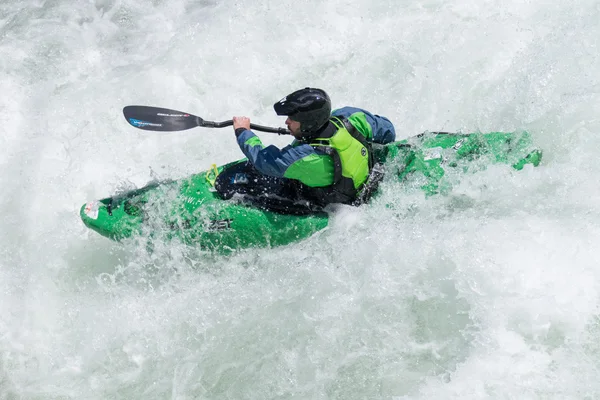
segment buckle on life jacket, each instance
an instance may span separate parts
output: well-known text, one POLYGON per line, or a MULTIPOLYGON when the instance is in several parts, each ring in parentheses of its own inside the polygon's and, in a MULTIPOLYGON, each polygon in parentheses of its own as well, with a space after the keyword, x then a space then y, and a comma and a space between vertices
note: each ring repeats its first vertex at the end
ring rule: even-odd
POLYGON ((383 163, 378 163, 374 165, 369 174, 367 180, 359 192, 355 200, 351 205, 358 206, 369 201, 370 199, 377 190, 381 181, 382 181, 385 175, 385 169, 383 163))

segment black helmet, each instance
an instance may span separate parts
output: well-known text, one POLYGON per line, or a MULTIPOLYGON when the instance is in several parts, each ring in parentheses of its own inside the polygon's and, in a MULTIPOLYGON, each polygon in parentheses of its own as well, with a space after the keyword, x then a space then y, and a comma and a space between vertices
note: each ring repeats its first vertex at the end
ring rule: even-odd
POLYGON ((301 123, 300 129, 304 133, 313 133, 317 131, 327 123, 330 117, 331 111, 331 102, 329 97, 326 92, 320 89, 312 88, 306 88, 295 91, 274 104, 274 109, 277 115, 287 115, 293 120, 301 123))

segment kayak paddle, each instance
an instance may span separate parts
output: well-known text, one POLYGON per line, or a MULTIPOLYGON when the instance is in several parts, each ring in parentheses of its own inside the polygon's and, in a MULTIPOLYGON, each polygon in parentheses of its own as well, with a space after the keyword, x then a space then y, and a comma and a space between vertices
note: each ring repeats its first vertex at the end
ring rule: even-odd
MULTIPOLYGON (((133 126, 140 129, 152 131, 178 131, 190 129, 195 127, 218 128, 233 126, 233 120, 229 120, 221 122, 206 121, 199 117, 188 113, 169 109, 146 106, 127 106, 122 110, 126 120, 133 126)), ((285 128, 274 128, 254 124, 250 124, 250 128, 259 131, 283 134, 291 133, 285 128)))

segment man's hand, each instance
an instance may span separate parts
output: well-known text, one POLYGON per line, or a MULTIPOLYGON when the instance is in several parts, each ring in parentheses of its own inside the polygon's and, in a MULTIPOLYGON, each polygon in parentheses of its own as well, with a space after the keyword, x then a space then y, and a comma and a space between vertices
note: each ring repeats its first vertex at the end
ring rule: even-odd
POLYGON ((250 120, 248 117, 242 116, 234 116, 233 119, 233 125, 234 131, 238 129, 239 128, 250 129, 250 120))

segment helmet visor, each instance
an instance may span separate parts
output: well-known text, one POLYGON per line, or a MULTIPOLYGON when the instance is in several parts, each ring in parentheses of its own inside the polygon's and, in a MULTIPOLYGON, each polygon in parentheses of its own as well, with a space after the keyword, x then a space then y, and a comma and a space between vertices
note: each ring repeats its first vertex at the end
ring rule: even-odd
POLYGON ((274 109, 277 115, 282 115, 291 116, 295 114, 299 111, 297 106, 291 102, 286 99, 288 98, 284 98, 278 102, 274 104, 274 109))

